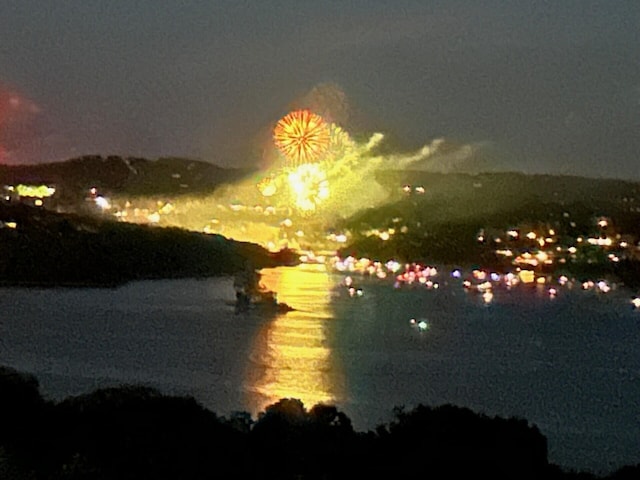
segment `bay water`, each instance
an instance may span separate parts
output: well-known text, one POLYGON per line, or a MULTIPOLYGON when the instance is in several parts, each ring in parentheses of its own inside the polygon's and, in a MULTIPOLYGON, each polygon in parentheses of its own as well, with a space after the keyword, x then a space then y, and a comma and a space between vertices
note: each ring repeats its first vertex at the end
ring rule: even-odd
POLYGON ((460 280, 440 273, 436 289, 418 285, 395 288, 392 280, 353 276, 355 290, 345 287, 345 276, 315 264, 262 270, 262 283, 295 310, 283 314, 258 310, 235 313, 233 278, 139 281, 116 288, 0 288, 0 363, 37 376, 43 395, 56 401, 104 387, 135 383, 154 387, 167 394, 193 395, 203 406, 225 417, 238 410, 256 415, 281 398, 298 398, 309 408, 321 402, 334 404, 352 420, 355 430, 364 431, 393 420, 393 406, 456 404, 489 416, 520 417, 537 426, 548 439, 550 461, 566 468, 606 473, 621 466, 640 463, 640 313, 629 302, 634 293, 619 287, 606 294, 573 286, 550 297, 546 288, 533 285, 497 290, 490 302, 462 287, 460 280))

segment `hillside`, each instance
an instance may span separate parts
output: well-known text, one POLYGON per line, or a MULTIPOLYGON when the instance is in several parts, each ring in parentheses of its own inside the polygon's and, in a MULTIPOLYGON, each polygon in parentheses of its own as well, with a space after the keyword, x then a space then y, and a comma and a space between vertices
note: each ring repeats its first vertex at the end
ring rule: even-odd
POLYGON ((45 184, 54 186, 58 191, 57 203, 71 204, 82 200, 89 188, 95 187, 102 191, 139 195, 166 194, 178 194, 186 192, 209 192, 223 184, 233 182, 247 173, 243 170, 222 168, 210 163, 195 160, 179 158, 162 158, 151 160, 141 158, 112 156, 85 156, 61 162, 33 165, 0 165, 0 185, 33 184, 45 184))
POLYGON ((383 259, 396 258, 403 260, 459 264, 475 264, 502 268, 512 266, 517 250, 534 254, 545 249, 551 254, 564 259, 564 263, 554 267, 574 274, 599 272, 624 277, 627 283, 637 284, 640 278, 638 242, 640 238, 640 183, 607 179, 510 173, 464 174, 441 174, 416 171, 379 171, 378 180, 392 192, 389 202, 381 206, 364 210, 342 222, 339 227, 351 231, 351 242, 341 249, 341 254, 383 259), (612 243, 604 247, 590 243, 596 239, 610 239, 612 243), (529 232, 538 232, 538 237, 527 241, 522 237, 529 232), (514 254, 510 257, 501 257, 495 252, 509 250, 514 254), (577 247, 576 253, 562 256, 565 251, 577 247), (507 236, 508 231, 522 236, 516 239, 507 236), (615 255, 615 264, 610 261, 610 255, 615 255), (381 232, 387 232, 388 238, 382 238, 381 232))
MULTIPOLYGON (((285 203, 269 212, 271 199, 261 196, 249 171, 226 169, 208 163, 176 158, 153 160, 113 157, 83 157, 56 164, 29 166, 0 166, 0 185, 42 182, 56 187, 56 193, 44 202, 43 209, 129 223, 148 223, 179 231, 186 242, 186 231, 211 233, 224 238, 267 247, 267 240, 285 243, 294 241, 296 248, 315 251, 337 250, 339 254, 383 260, 391 259, 456 264, 474 264, 505 268, 512 267, 518 253, 534 254, 547 253, 559 261, 553 268, 575 274, 600 272, 622 278, 629 284, 640 284, 640 182, 568 176, 532 175, 511 172, 474 174, 429 172, 418 170, 378 170, 375 179, 386 198, 374 205, 364 205, 351 216, 341 217, 339 212, 301 215, 285 203), (101 212, 90 200, 91 186, 112 199, 111 210, 101 212), (538 231, 536 239, 511 238, 507 231, 525 235, 538 231), (339 244, 330 239, 333 233, 344 233, 348 241, 339 244), (512 257, 497 254, 508 247, 513 253, 512 257), (612 242, 607 246, 589 244, 601 240, 612 242)), ((364 185, 353 185, 354 189, 370 188, 364 185)), ((108 245, 103 245, 104 251, 112 251, 108 245)), ((135 263, 135 256, 127 260, 135 263)))
POLYGON ((230 240, 218 235, 207 235, 175 228, 158 228, 78 215, 57 213, 30 206, 0 204, 0 242, 2 254, 0 258, 0 284, 44 286, 110 286, 133 280, 228 275, 243 269, 247 260, 258 268, 280 264, 279 258, 255 244, 230 240))

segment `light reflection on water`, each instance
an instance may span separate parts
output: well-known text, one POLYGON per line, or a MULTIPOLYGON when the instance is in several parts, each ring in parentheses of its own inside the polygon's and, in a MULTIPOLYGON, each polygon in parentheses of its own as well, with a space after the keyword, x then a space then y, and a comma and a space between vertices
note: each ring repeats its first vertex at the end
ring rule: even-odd
POLYGON ((232 278, 192 279, 135 282, 115 289, 0 289, 0 363, 37 375, 45 396, 57 400, 97 388, 128 383, 142 383, 172 394, 191 395, 221 416, 242 409, 256 414, 281 398, 300 398, 308 409, 320 401, 335 403, 360 431, 390 420, 392 406, 457 404, 488 415, 517 416, 533 422, 549 440, 549 460, 570 468, 606 469, 638 462, 637 406, 640 402, 640 357, 637 353, 637 340, 640 336, 639 311, 630 304, 631 292, 621 289, 602 295, 579 287, 561 288, 553 299, 541 285, 526 285, 509 290, 497 288, 489 305, 478 292, 466 291, 460 279, 439 278, 440 288, 428 290, 423 286, 393 287, 392 281, 354 277, 356 284, 364 289, 363 297, 351 297, 342 285, 344 274, 327 273, 322 266, 304 265, 264 271, 264 283, 297 310, 278 316, 252 312, 246 316, 235 314, 232 278), (428 329, 420 332, 409 319, 428 319, 428 329))
POLYGON ((336 287, 334 277, 327 273, 324 265, 310 265, 294 267, 282 267, 274 269, 266 269, 261 272, 264 286, 277 293, 278 301, 293 307, 293 311, 266 318, 254 338, 245 378, 246 406, 254 414, 264 411, 265 407, 283 398, 299 398, 308 409, 319 403, 339 403, 344 396, 344 379, 340 366, 332 352, 327 336, 328 323, 334 321, 331 306, 332 293, 336 287))

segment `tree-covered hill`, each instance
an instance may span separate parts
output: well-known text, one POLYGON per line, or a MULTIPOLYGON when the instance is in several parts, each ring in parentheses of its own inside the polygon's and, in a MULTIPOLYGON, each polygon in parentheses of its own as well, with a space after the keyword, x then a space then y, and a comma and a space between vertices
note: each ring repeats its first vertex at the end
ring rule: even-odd
POLYGON ((575 271, 600 269, 606 273, 617 274, 630 281, 640 282, 639 253, 640 229, 640 183, 619 180, 511 173, 465 174, 442 174, 419 171, 379 171, 377 180, 390 191, 389 202, 376 207, 363 210, 341 222, 338 227, 351 233, 351 242, 339 251, 343 256, 351 255, 382 260, 393 258, 401 260, 456 264, 476 264, 488 266, 509 265, 512 259, 497 256, 495 251, 516 247, 534 252, 541 247, 538 239, 527 244, 522 240, 510 242, 505 232, 517 229, 523 236, 531 230, 547 236, 553 231, 553 249, 565 250, 580 243, 584 246, 572 260, 561 267, 575 271), (614 242, 610 247, 600 248, 589 245, 586 240, 590 238, 609 237, 614 242), (621 260, 614 265, 606 260, 612 252, 621 260), (371 233, 392 232, 386 238, 371 233))
POLYGON ((62 162, 31 165, 0 165, 0 185, 14 185, 20 183, 36 184, 41 183, 55 186, 58 191, 58 202, 65 204, 82 201, 88 189, 94 187, 102 191, 136 195, 167 194, 173 195, 188 192, 209 192, 223 184, 232 182, 247 174, 246 170, 223 168, 211 163, 183 158, 161 158, 154 160, 131 157, 110 156, 104 157, 96 155, 75 158, 62 162))
POLYGON ((98 218, 51 212, 44 209, 22 205, 0 204, 0 282, 7 284, 40 285, 107 285, 142 279, 192 277, 202 277, 231 274, 244 268, 247 260, 257 268, 279 264, 278 258, 255 244, 230 240, 218 235, 208 235, 175 228, 163 228, 118 222, 98 218))

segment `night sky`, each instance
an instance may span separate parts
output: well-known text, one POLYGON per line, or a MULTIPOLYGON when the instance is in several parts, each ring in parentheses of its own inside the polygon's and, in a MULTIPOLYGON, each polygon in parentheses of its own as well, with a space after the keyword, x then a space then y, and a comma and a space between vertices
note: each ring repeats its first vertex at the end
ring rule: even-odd
POLYGON ((607 0, 517 1, 410 1, 406 0, 332 1, 283 0, 279 1, 59 0, 1 0, 0 5, 0 162, 11 164, 59 161, 90 154, 146 157, 181 156, 233 167, 251 166, 263 161, 272 125, 290 109, 310 102, 327 109, 323 114, 344 125, 354 138, 378 131, 387 135, 390 150, 411 152, 438 139, 467 154, 466 161, 501 170, 595 176, 640 180, 640 2, 607 0))

